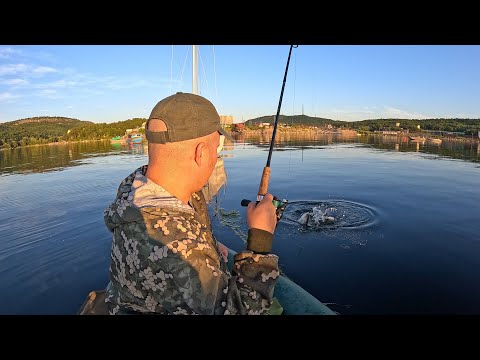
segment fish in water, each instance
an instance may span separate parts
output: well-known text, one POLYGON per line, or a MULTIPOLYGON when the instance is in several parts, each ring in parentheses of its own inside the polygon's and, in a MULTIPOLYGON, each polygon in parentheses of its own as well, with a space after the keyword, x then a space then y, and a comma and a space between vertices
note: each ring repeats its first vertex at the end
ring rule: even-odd
POLYGON ((307 225, 308 222, 310 218, 310 212, 305 212, 305 213, 301 215, 301 216, 298 220, 299 223, 303 225, 307 225))
POLYGON ((336 211, 336 208, 328 208, 323 210, 319 207, 315 207, 309 212, 304 212, 298 220, 299 223, 306 226, 317 226, 323 224, 331 224, 336 220, 332 213, 336 211))

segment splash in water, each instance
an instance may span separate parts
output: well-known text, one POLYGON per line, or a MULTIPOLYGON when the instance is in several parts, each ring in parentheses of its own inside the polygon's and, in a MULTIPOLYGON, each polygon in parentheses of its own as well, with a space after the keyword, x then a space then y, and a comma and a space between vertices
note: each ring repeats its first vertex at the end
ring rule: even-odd
POLYGON ((333 216, 337 209, 332 207, 322 210, 320 206, 316 206, 318 207, 313 207, 312 211, 302 214, 298 221, 299 223, 303 225, 312 227, 317 226, 324 224, 330 224, 335 222, 336 218, 333 216))

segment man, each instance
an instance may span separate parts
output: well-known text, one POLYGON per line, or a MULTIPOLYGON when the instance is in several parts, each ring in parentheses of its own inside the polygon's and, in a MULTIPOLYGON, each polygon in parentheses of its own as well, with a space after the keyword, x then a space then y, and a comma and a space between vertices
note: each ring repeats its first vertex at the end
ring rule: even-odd
POLYGON ((110 282, 107 288, 106 299, 110 314, 147 313, 172 314, 265 314, 270 307, 274 288, 279 275, 278 257, 270 253, 276 222, 275 208, 272 195, 268 194, 256 205, 252 201, 247 209, 248 239, 247 249, 235 255, 233 268, 230 272, 219 248, 219 244, 213 236, 202 188, 207 182, 215 166, 221 134, 229 137, 221 127, 219 116, 215 108, 207 99, 194 94, 178 93, 162 100, 153 108, 146 126, 146 136, 149 143, 149 163, 136 170, 122 181, 117 192, 117 198, 104 212, 105 225, 113 234, 110 271, 110 282))

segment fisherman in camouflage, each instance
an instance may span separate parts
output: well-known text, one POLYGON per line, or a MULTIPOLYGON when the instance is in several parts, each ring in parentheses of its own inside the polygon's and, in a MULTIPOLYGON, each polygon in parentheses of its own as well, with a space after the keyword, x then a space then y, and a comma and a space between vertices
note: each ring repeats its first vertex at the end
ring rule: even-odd
POLYGON ((228 269, 217 242, 213 235, 202 189, 215 167, 221 134, 228 136, 221 127, 218 113, 209 101, 197 95, 178 93, 160 101, 153 109, 146 127, 146 135, 149 142, 149 164, 137 169, 123 180, 119 187, 116 199, 104 212, 105 225, 113 234, 110 270, 110 282, 107 288, 106 299, 110 314, 150 313, 169 314, 265 314, 271 306, 274 287, 279 276, 278 257, 270 253, 276 221, 275 208, 270 193, 256 206, 252 201, 247 209, 248 238, 247 249, 236 254, 232 271, 228 269))

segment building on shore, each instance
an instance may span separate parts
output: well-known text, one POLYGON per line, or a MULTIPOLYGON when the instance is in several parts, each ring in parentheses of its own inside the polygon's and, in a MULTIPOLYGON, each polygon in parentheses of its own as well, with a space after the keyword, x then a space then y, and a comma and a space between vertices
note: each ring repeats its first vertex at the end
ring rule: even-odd
POLYGON ((237 124, 233 124, 233 131, 240 132, 242 132, 245 128, 245 124, 243 123, 235 123, 237 124))
POLYGON ((223 127, 229 127, 233 125, 234 117, 231 115, 220 115, 220 122, 223 127))

